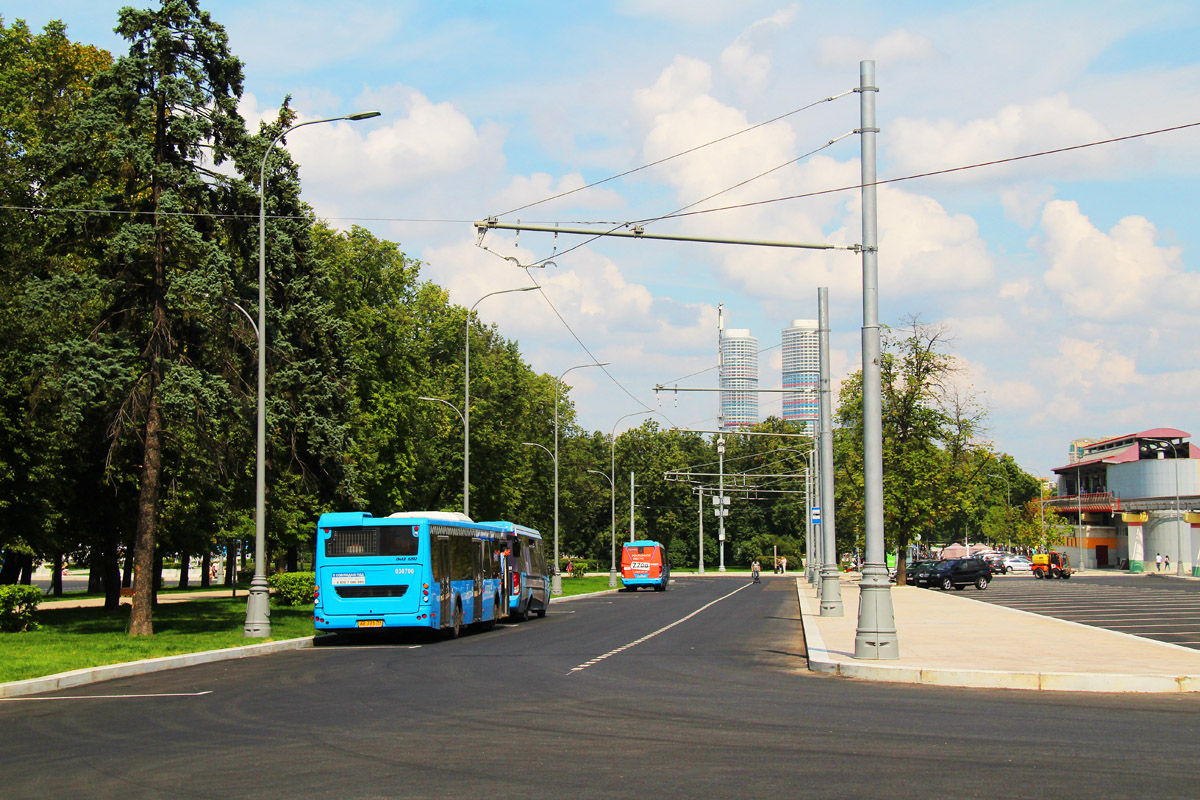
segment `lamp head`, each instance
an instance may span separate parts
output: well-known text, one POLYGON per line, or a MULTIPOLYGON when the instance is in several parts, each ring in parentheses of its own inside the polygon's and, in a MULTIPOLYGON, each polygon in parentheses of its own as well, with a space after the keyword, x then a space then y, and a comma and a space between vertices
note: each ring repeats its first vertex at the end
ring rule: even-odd
POLYGON ((377 111, 367 111, 365 112, 361 112, 349 115, 345 117, 346 120, 357 121, 381 116, 381 112, 377 111))

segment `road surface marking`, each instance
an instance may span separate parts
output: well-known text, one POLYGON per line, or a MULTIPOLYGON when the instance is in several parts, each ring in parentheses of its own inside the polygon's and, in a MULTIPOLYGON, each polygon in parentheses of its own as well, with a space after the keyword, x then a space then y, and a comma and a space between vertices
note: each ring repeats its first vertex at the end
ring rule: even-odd
POLYGON ((25 701, 85 700, 92 699, 126 699, 168 697, 192 697, 212 694, 211 690, 199 692, 187 693, 132 694, 106 695, 66 696, 44 697, 22 697, 0 698, 0 702, 25 701))
POLYGON ((690 619, 715 604, 752 585, 748 583, 723 596, 710 602, 682 618, 647 635, 597 657, 574 668, 568 674, 579 672, 597 663, 631 648, 652 638, 690 619))

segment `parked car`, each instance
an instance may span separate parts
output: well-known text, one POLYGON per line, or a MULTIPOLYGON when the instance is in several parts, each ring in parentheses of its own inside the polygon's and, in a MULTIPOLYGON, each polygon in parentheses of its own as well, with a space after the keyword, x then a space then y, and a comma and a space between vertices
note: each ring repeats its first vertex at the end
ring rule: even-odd
POLYGON ((1009 555, 1004 558, 1005 564, 1009 571, 1016 572, 1032 572, 1032 562, 1028 557, 1020 555, 1009 555))
POLYGON ((979 558, 960 558, 936 563, 917 571, 916 584, 948 590, 952 588, 960 590, 973 583, 980 590, 986 589, 991 579, 992 573, 986 562, 979 558))
POLYGON ((993 573, 1007 574, 1009 570, 1005 560, 1005 554, 1001 553, 986 553, 976 556, 986 562, 993 573))
POLYGON ((906 583, 909 585, 915 585, 919 586, 928 584, 920 582, 918 577, 923 571, 928 574, 930 570, 942 562, 931 560, 920 560, 908 564, 906 568, 906 583))

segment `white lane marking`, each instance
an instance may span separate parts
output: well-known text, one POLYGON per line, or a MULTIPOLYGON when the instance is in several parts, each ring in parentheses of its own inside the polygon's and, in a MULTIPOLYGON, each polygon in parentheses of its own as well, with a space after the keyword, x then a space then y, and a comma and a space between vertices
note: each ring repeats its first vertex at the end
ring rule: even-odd
POLYGON ((187 693, 132 694, 106 695, 65 696, 45 697, 22 697, 0 698, 0 702, 31 701, 85 700, 94 699, 124 699, 170 697, 193 697, 211 694, 211 690, 199 692, 187 693))
POLYGON ((648 640, 688 620, 714 605, 752 585, 748 583, 724 596, 710 602, 680 619, 649 634, 595 658, 572 669, 568 674, 572 674, 583 670, 614 655, 618 654, 648 640))

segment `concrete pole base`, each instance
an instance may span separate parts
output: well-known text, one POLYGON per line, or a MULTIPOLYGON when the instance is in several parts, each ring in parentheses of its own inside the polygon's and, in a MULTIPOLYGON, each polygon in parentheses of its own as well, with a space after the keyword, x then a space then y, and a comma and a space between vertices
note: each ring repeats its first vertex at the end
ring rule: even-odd
POLYGON ((269 598, 269 591, 265 576, 256 575, 252 580, 247 603, 247 610, 244 625, 244 638, 269 638, 271 633, 269 598))
POLYGON ((563 594, 562 585, 562 579, 559 573, 555 572, 551 580, 551 594, 556 596, 563 594))
POLYGON ((855 640, 854 658, 884 660, 899 659, 898 639, 895 628, 893 607, 890 595, 891 585, 886 564, 866 564, 860 584, 859 614, 855 640))
POLYGON ((614 570, 610 570, 609 577, 609 582, 608 584, 610 588, 618 586, 618 577, 619 573, 614 570))
POLYGON ((840 586, 840 580, 837 566, 833 564, 827 564, 822 567, 820 575, 820 617, 844 617, 844 609, 840 586))

